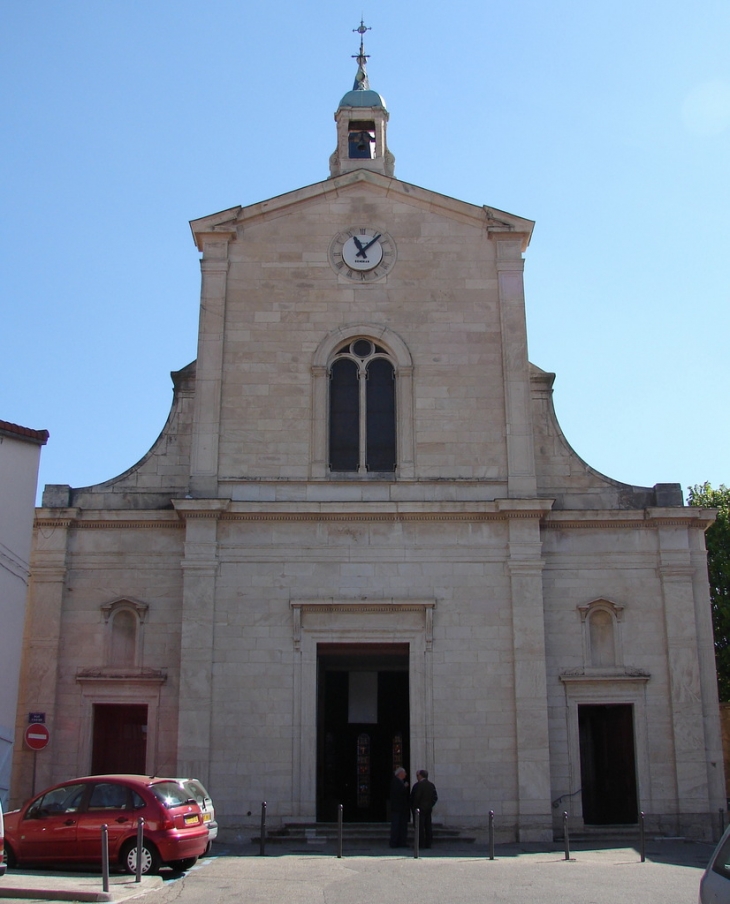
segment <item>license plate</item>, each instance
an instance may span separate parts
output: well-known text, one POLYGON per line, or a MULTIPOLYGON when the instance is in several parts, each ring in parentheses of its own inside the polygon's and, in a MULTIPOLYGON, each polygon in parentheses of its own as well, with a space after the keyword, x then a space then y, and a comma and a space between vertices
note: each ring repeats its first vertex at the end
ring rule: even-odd
POLYGON ((207 822, 211 821, 211 814, 207 812, 203 814, 203 822, 207 822))
POLYGON ((193 814, 194 815, 186 815, 184 819, 185 825, 198 824, 199 820, 197 815, 193 814))

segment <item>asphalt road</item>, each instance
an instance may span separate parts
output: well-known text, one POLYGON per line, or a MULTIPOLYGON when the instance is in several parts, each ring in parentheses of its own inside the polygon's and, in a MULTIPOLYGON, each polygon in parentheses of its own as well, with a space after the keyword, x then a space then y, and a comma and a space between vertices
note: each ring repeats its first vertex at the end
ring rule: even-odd
POLYGON ((152 895, 154 904, 348 904, 491 904, 495 902, 533 902, 537 904, 696 904, 702 868, 712 849, 709 845, 673 845, 647 851, 647 862, 641 863, 636 851, 632 848, 574 852, 574 858, 566 862, 561 852, 534 853, 515 848, 498 850, 496 861, 475 856, 473 852, 440 854, 433 849, 418 859, 385 851, 380 855, 353 855, 338 859, 329 853, 274 853, 265 857, 251 856, 250 850, 240 857, 234 852, 205 859, 181 878, 167 883, 152 895))

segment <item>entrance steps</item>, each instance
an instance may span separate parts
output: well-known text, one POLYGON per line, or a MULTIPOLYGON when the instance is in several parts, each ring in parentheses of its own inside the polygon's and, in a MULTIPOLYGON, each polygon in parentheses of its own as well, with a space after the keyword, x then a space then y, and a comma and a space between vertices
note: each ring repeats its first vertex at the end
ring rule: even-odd
MULTIPOLYGON (((627 825, 584 826, 579 829, 569 829, 569 837, 570 843, 611 843, 622 842, 627 846, 639 844, 639 824, 627 825)), ((556 842, 563 841, 563 833, 562 828, 555 830, 554 837, 556 842)))
MULTIPOLYGON (((266 844, 285 845, 315 849, 337 844, 338 827, 336 823, 314 822, 312 823, 286 823, 280 828, 266 830, 266 844)), ((343 845, 347 847, 388 847, 390 838, 390 823, 343 823, 343 845)), ((463 834, 459 829, 433 824, 433 845, 473 844, 476 838, 463 834)), ((408 835, 408 844, 412 846, 413 834, 411 825, 408 835)), ((260 837, 251 838, 252 843, 260 844, 260 837)))

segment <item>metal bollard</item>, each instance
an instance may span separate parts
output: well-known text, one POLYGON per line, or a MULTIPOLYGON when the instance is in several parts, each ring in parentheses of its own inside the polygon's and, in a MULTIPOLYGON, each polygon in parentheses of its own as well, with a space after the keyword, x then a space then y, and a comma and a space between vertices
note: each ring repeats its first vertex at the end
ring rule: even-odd
POLYGON ((645 815, 644 811, 640 811, 640 818, 639 826, 640 832, 640 862, 644 863, 646 859, 646 851, 645 828, 645 815))
POLYGON ((104 823, 101 827, 101 848, 102 870, 102 877, 103 891, 107 893, 109 892, 109 860, 108 837, 108 825, 104 823))
POLYGON ((489 859, 494 861, 494 811, 490 809, 489 814, 489 859))
POLYGON ((266 838, 266 816, 267 804, 264 800, 261 805, 261 816, 260 839, 260 843, 259 856, 265 856, 266 838))
POLYGON ((420 823, 420 809, 416 808, 414 812, 414 859, 419 859, 419 845, 420 823))
POLYGON ((338 804, 338 833, 337 854, 337 858, 341 860, 343 853, 343 804, 338 804))
POLYGON ((569 840, 568 819, 568 815, 567 811, 564 811, 563 816, 564 847, 565 851, 564 859, 567 861, 570 860, 570 844, 569 840))
POLYGON ((137 831, 137 855, 135 871, 135 883, 141 883, 142 871, 142 852, 144 848, 144 818, 140 817, 138 820, 137 831))

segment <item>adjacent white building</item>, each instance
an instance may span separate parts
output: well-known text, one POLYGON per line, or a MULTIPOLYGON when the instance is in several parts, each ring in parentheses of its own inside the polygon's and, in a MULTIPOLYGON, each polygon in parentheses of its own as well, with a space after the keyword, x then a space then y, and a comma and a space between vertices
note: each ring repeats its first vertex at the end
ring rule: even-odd
POLYGON ((10 781, 27 590, 29 581, 29 567, 38 472, 41 448, 47 441, 49 433, 44 430, 35 430, 0 420, 0 803, 7 805, 10 781))
MULTIPOLYGON (((196 775, 210 787, 225 832, 254 833, 260 800, 268 801, 269 823, 331 820, 341 801, 347 820, 385 820, 387 788, 393 767, 428 768, 439 789, 438 818, 455 825, 483 826, 492 808, 502 838, 548 839, 567 810, 574 827, 634 824, 644 809, 652 831, 710 837, 725 799, 704 538, 712 513, 684 506, 679 484, 631 487, 599 474, 576 455, 561 432, 552 407, 553 376, 528 362, 523 286, 524 258, 534 223, 481 203, 457 200, 395 178, 385 101, 368 84, 362 47, 355 85, 339 102, 329 178, 247 207, 236 206, 191 223, 202 271, 198 360, 173 374, 174 396, 169 420, 144 460, 100 486, 47 486, 36 521, 31 604, 20 713, 46 711, 53 740, 46 757, 38 758, 39 784, 93 771, 120 770, 196 775)), ((16 796, 30 787, 31 756, 18 748, 16 796)))

